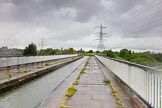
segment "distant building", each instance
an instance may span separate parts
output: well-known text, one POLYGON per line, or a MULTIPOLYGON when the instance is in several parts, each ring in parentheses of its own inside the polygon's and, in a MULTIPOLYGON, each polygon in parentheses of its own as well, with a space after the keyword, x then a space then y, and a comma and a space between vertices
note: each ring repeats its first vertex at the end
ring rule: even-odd
POLYGON ((9 50, 7 46, 2 46, 0 49, 0 57, 6 57, 10 56, 8 57, 15 56, 22 56, 23 52, 23 50, 14 48, 10 49, 9 50))

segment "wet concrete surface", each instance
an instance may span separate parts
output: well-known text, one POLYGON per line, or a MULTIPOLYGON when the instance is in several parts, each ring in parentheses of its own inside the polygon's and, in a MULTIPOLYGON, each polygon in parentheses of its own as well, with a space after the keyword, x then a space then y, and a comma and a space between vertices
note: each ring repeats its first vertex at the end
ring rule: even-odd
MULTIPOLYGON (((65 79, 71 76, 71 77, 75 77, 70 80, 73 80, 77 77, 72 74, 82 62, 84 62, 86 58, 82 58, 57 70, 50 73, 41 77, 31 81, 27 83, 15 88, 10 91, 0 94, 0 108, 36 108, 42 105, 45 105, 42 103, 46 103, 46 101, 44 100, 48 99, 49 96, 53 96, 50 94, 55 93, 56 93, 58 97, 55 97, 56 101, 60 94, 58 93, 63 93, 63 90, 67 90, 65 88, 59 89, 57 89, 60 84, 62 84, 62 82, 69 82, 66 80, 65 79), (59 92, 55 92, 58 90, 59 92)), ((51 107, 54 108, 55 108, 55 106, 51 107)), ((50 102, 51 101, 48 101, 49 104, 50 102)))
POLYGON ((63 100, 68 87, 72 85, 72 84, 76 78, 80 73, 80 71, 83 67, 88 58, 89 57, 85 57, 83 62, 77 67, 78 68, 74 70, 72 74, 67 77, 57 88, 58 89, 53 90, 46 99, 41 102, 36 108, 60 108, 60 105, 62 101, 63 100))
POLYGON ((0 57, 0 68, 8 66, 18 65, 23 64, 35 62, 46 61, 51 60, 64 58, 77 56, 77 54, 69 54, 71 55, 65 54, 67 55, 55 55, 41 56, 27 56, 13 57, 8 57, 10 56, 6 57, 0 57))
POLYGON ((56 64, 60 64, 67 61, 73 60, 75 58, 64 58, 60 59, 51 61, 48 61, 36 63, 25 65, 20 66, 7 69, 1 70, 0 71, 0 83, 6 82, 10 80, 18 78, 22 76, 29 75, 27 74, 35 73, 35 72, 40 70, 43 69, 53 66, 58 65, 56 64), (8 77, 9 76, 11 77, 8 77))
MULTIPOLYGON (((84 58, 79 60, 53 72, 42 77, 25 84, 4 94, 0 94, 0 108, 60 108, 60 104, 63 100, 66 93, 68 87, 70 87, 75 80, 79 74, 84 65, 87 58, 88 57, 84 57, 84 58)), ((86 68, 85 73, 81 75, 78 85, 75 85, 76 89, 77 87, 77 92, 66 102, 67 106, 72 106, 72 108, 119 108, 119 107, 116 103, 115 98, 111 95, 111 90, 108 86, 103 83, 104 77, 106 77, 111 80, 112 86, 118 89, 118 93, 123 102, 126 107, 124 108, 135 108, 127 95, 124 91, 115 80, 115 77, 110 74, 109 70, 97 62, 95 58, 91 57, 90 61, 87 67, 86 68)))
POLYGON ((117 108, 117 105, 115 99, 111 94, 111 90, 108 86, 103 83, 104 77, 94 57, 92 57, 89 62, 88 66, 87 66, 84 74, 80 77, 79 83, 80 84, 76 85, 77 91, 67 102, 67 106, 71 106, 73 108, 117 108))

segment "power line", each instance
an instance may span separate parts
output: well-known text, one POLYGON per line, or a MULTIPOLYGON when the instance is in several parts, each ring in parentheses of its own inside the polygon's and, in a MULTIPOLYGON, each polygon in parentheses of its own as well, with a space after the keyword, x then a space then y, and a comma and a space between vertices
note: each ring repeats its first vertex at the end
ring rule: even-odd
MULTIPOLYGON (((132 14, 134 15, 130 17, 128 17, 124 20, 126 21, 122 21, 124 22, 114 24, 114 28, 115 28, 122 25, 123 24, 127 22, 128 22, 129 19, 129 21, 135 18, 141 16, 139 15, 143 15, 144 12, 146 14, 145 10, 147 9, 148 10, 152 10, 154 8, 158 8, 156 7, 162 4, 161 0, 160 2, 155 3, 155 4, 150 6, 146 8, 144 8, 146 9, 139 12, 138 11, 132 14)), ((149 12, 150 14, 150 11, 149 12)), ((148 12, 147 11, 147 13, 148 13, 148 12)))
MULTIPOLYGON (((144 24, 131 28, 133 29, 133 31, 124 33, 125 34, 137 33, 140 32, 148 30, 152 28, 158 27, 162 26, 162 23, 158 23, 158 24, 155 22, 162 21, 162 17, 160 17, 156 19, 144 24), (153 25, 152 26, 152 24, 153 24, 153 25), (149 26, 148 27, 148 25, 149 25, 149 26)), ((132 23, 132 25, 133 25, 133 24, 132 23)), ((130 28, 130 30, 131 30, 131 29, 130 28)))

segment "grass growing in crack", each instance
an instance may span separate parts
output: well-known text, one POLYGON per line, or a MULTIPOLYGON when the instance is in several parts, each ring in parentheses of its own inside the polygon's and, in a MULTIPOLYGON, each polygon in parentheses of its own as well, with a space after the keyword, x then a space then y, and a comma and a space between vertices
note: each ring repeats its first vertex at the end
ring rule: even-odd
POLYGON ((15 73, 21 74, 26 73, 32 71, 30 70, 21 70, 15 73))
POLYGON ((112 95, 116 98, 118 98, 118 94, 116 93, 115 93, 112 95))
POLYGON ((87 63, 86 61, 85 67, 88 66, 89 62, 89 61, 91 57, 89 57, 87 63))
POLYGON ((66 105, 66 103, 69 97, 73 96, 76 91, 77 93, 77 90, 74 86, 73 84, 73 86, 67 89, 67 92, 64 98, 63 102, 61 102, 61 106, 60 104, 61 108, 71 108, 71 107, 66 105))
POLYGON ((112 88, 112 94, 115 98, 117 104, 120 105, 121 108, 125 108, 121 100, 118 95, 117 90, 114 88, 112 88))
POLYGON ((109 85, 112 91, 112 95, 115 97, 116 103, 117 104, 121 107, 119 108, 125 108, 125 107, 122 102, 118 95, 117 90, 118 89, 113 88, 111 84, 111 81, 108 79, 104 79, 103 82, 108 85, 109 85))
POLYGON ((122 105, 122 101, 120 100, 116 100, 116 102, 118 105, 122 105))
POLYGON ((0 80, 6 79, 7 78, 11 78, 12 76, 13 75, 9 74, 5 76, 0 76, 0 80))
POLYGON ((79 75, 76 80, 79 80, 80 79, 80 75, 79 75))
POLYGON ((110 80, 108 79, 104 79, 103 83, 104 82, 106 84, 110 84, 110 80))
POLYGON ((61 103, 61 108, 72 108, 70 106, 66 106, 66 104, 65 103, 61 103))
POLYGON ((78 85, 79 81, 80 80, 74 80, 76 81, 72 84, 74 85, 78 85))
POLYGON ((116 92, 118 91, 114 88, 112 88, 112 94, 118 93, 116 92))
POLYGON ((78 85, 80 78, 81 75, 85 73, 86 67, 89 63, 89 58, 88 60, 82 69, 80 73, 73 84, 76 85, 78 85))
POLYGON ((10 78, 13 76, 10 74, 7 76, 10 78))
POLYGON ((19 83, 20 82, 24 80, 26 79, 23 78, 18 79, 19 83))
POLYGON ((73 86, 69 88, 68 89, 63 101, 62 101, 60 106, 62 107, 60 108, 71 108, 71 107, 66 105, 67 100, 74 95, 75 92, 77 92, 77 90, 74 85, 78 85, 81 75, 85 73, 86 67, 87 65, 88 67, 89 62, 89 58, 88 60, 85 64, 83 68, 80 72, 80 73, 76 79, 73 83, 73 86))
POLYGON ((38 66, 37 69, 44 68, 44 66, 38 66))
POLYGON ((65 97, 63 102, 62 102, 60 106, 62 107, 60 108, 71 108, 71 107, 66 105, 66 101, 67 101, 66 97, 65 97))
POLYGON ((89 62, 89 60, 88 60, 85 65, 85 67, 88 66, 89 62))
POLYGON ((85 72, 85 67, 81 70, 80 74, 84 74, 85 72))
POLYGON ((83 68, 80 73, 80 74, 84 74, 87 66, 88 66, 90 58, 89 57, 88 62, 87 60, 83 68))
POLYGON ((49 66, 53 64, 45 63, 45 66, 49 66))
POLYGON ((71 97, 76 91, 77 93, 77 89, 73 86, 69 88, 68 88, 66 96, 69 97, 71 97))

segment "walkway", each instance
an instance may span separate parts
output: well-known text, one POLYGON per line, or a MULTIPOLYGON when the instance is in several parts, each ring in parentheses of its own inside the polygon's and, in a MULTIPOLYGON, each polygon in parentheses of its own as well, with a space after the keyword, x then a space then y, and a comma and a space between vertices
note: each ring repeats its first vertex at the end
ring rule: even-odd
POLYGON ((81 75, 78 85, 74 86, 77 88, 77 92, 66 102, 67 106, 71 106, 73 108, 118 108, 118 104, 117 106, 114 96, 112 96, 110 87, 103 82, 104 81, 104 77, 94 57, 91 57, 91 58, 87 67, 86 68, 85 73, 81 75))

